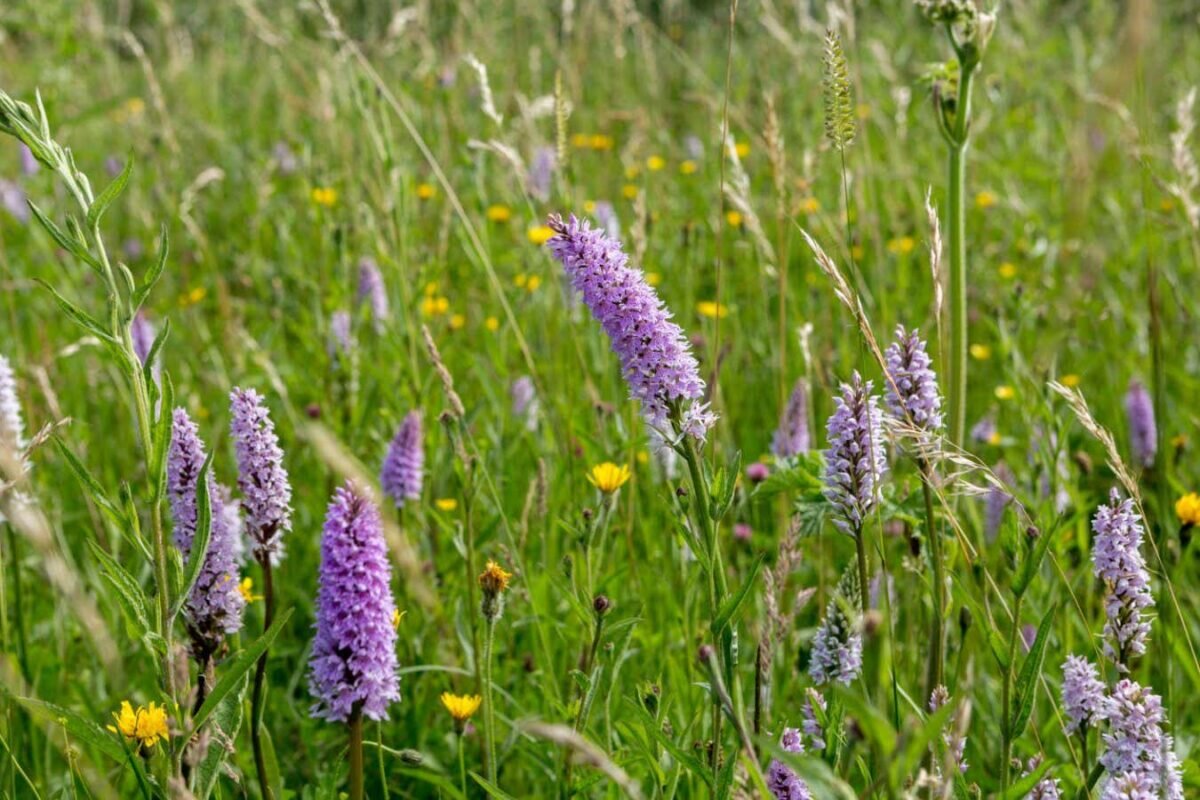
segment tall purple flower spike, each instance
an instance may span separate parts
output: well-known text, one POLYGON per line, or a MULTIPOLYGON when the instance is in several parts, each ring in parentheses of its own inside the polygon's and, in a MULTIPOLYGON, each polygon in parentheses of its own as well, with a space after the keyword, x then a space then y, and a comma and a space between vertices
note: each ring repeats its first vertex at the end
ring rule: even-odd
MULTIPOLYGON (((811 800, 812 796, 806 784, 793 770, 777 759, 772 759, 769 765, 766 777, 767 786, 775 800, 811 800)), ((785 752, 796 753, 804 753, 801 731, 794 728, 785 728, 781 738, 781 747, 785 752)))
POLYGON ((705 384, 687 338, 640 270, 630 267, 619 242, 572 215, 566 222, 556 215, 549 218, 548 224, 556 234, 547 243, 552 254, 561 264, 575 289, 608 335, 633 399, 639 400, 646 423, 659 430, 668 430, 674 413, 676 432, 702 441, 715 419, 703 402, 705 384))
POLYGON ((887 365, 886 400, 890 412, 899 419, 907 421, 924 430, 936 432, 943 428, 942 400, 935 373, 931 368, 931 360, 926 350, 926 345, 915 328, 910 333, 902 326, 897 326, 894 341, 887 349, 885 356, 887 365))
POLYGON ((1157 449, 1157 428, 1153 404, 1150 394, 1142 383, 1135 379, 1130 382, 1125 398, 1125 403, 1131 439, 1131 451, 1137 464, 1148 469, 1154 465, 1157 449))
POLYGON ((238 485, 245 514, 246 532, 251 541, 256 559, 269 558, 275 560, 282 555, 282 535, 291 529, 291 489, 287 472, 283 465, 283 455, 265 400, 255 390, 235 388, 231 394, 231 428, 239 474, 238 485))
POLYGON ((311 710, 313 717, 345 722, 357 706, 370 720, 386 719, 388 706, 400 699, 394 620, 395 605, 391 589, 391 572, 378 509, 368 496, 349 482, 336 491, 329 506, 322 535, 316 619, 316 632, 310 659, 309 688, 316 701, 311 710))
POLYGON ((380 480, 383 490, 393 501, 397 508, 402 508, 407 501, 419 499, 422 491, 424 456, 421 416, 419 411, 413 410, 406 415, 389 446, 381 469, 380 480))
POLYGON ((1103 735, 1105 749, 1099 760, 1106 772, 1099 789, 1102 800, 1121 800, 1128 798, 1179 800, 1183 798, 1180 764, 1174 750, 1172 737, 1163 731, 1165 716, 1159 696, 1130 679, 1122 679, 1114 687, 1105 707, 1105 715, 1109 728, 1103 735))
POLYGON ((1063 709, 1067 718, 1066 731, 1073 732, 1085 730, 1089 726, 1098 725, 1102 718, 1106 700, 1106 691, 1094 664, 1083 657, 1075 655, 1069 655, 1063 665, 1063 678, 1061 691, 1063 709))
POLYGON ((1150 624, 1143 614, 1155 604, 1150 589, 1150 577, 1140 550, 1143 532, 1142 522, 1131 499, 1122 500, 1114 488, 1109 504, 1099 507, 1093 521, 1094 541, 1092 557, 1094 576, 1103 581, 1106 587, 1105 606, 1107 620, 1104 630, 1106 655, 1115 660, 1120 670, 1127 671, 1130 657, 1145 653, 1150 624))
POLYGON ((882 413, 878 407, 878 397, 872 395, 872 382, 864 382, 856 371, 851 383, 842 385, 840 397, 835 398, 836 409, 827 422, 828 449, 826 453, 825 495, 838 512, 834 522, 845 532, 856 537, 861 531, 863 521, 878 501, 880 480, 887 468, 882 431, 882 413))
POLYGON ((364 257, 359 263, 357 297, 359 304, 366 303, 370 306, 374 325, 376 332, 381 333, 390 315, 389 304, 386 287, 380 270, 377 264, 373 259, 364 257))
POLYGON ((771 452, 778 459, 788 459, 807 452, 810 448, 810 436, 808 418, 808 382, 802 378, 797 380, 790 395, 777 429, 774 433, 771 446, 771 452))

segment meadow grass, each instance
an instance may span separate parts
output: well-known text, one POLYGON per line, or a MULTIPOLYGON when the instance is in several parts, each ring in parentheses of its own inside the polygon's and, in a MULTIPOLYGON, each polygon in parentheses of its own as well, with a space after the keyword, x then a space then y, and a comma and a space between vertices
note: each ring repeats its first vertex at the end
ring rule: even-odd
MULTIPOLYGON (((1112 725, 1082 736, 1067 729, 1061 667, 1070 653, 1095 661, 1109 690, 1124 676, 1159 694, 1188 797, 1198 787, 1199 588, 1193 529, 1175 501, 1200 485, 1196 456, 1200 362, 1194 305, 1200 250, 1189 92, 1200 79, 1191 2, 1019 1, 1001 6, 974 77, 962 191, 955 140, 936 121, 958 79, 944 32, 908 3, 544 3, 198 3, 45 1, 0 9, 1 88, 50 129, 27 134, 69 148, 74 161, 25 170, 16 140, 5 136, 0 162, 0 353, 11 363, 29 448, 0 447, 0 698, 0 797, 338 797, 766 796, 789 770, 817 797, 1025 797, 1048 778, 1068 797, 1116 791, 1099 766, 1112 725), (212 454, 213 480, 237 485, 228 396, 236 385, 257 389, 274 419, 292 489, 291 529, 271 587, 277 622, 265 636, 262 560, 248 559, 245 623, 214 659, 207 704, 197 701, 184 598, 198 568, 175 552, 164 481, 171 406, 187 410, 212 454), (716 420, 703 445, 684 435, 674 459, 658 454, 608 341, 546 247, 550 214, 616 221, 624 248, 689 336, 716 420), (349 478, 375 496, 392 564, 400 696, 383 720, 344 725, 312 717, 308 684, 323 523, 332 493, 349 478), (825 423, 855 369, 886 393, 885 352, 897 324, 923 332, 953 420, 945 438, 902 418, 885 424, 883 493, 853 539, 834 526, 837 510, 823 495, 825 423), (1146 654, 1104 655, 1105 584, 1093 576, 1093 517, 1115 487, 1135 502, 1155 604, 1146 654), (399 424, 415 408, 423 420, 424 484, 419 498, 396 508, 375 477, 399 424), (845 686, 808 677, 814 642, 838 614, 862 641, 862 672, 845 686), (772 437, 796 379, 807 380, 808 452, 774 459, 772 437), (1133 450, 1125 396, 1132 380, 1149 387, 1158 455, 1142 464, 1133 450), (162 339, 152 368, 140 369, 131 313, 170 244, 142 310, 162 339), (162 741, 121 734, 121 703, 167 708, 162 741), (378 264, 389 310, 384 319, 358 296, 362 259, 378 264), (260 759, 251 744, 253 666, 264 656, 260 759), (807 712, 823 730, 801 755, 780 740, 807 712), (83 248, 83 258, 32 218, 26 199, 83 248), (1011 494, 998 532, 988 532, 988 503, 1011 494), (822 63, 835 38, 846 65, 831 72, 822 63), (503 613, 480 613, 497 592, 503 613), (931 709, 937 685, 951 698, 931 709)), ((199 492, 199 528, 208 531, 211 500, 199 492)))

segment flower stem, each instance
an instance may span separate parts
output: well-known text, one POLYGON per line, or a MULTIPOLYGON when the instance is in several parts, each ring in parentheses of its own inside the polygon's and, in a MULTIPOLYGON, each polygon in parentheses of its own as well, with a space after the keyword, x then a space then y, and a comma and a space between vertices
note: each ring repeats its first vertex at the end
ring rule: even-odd
POLYGON ((954 126, 949 144, 948 229, 947 233, 950 265, 949 298, 951 325, 949 384, 949 399, 951 415, 951 441, 958 446, 962 444, 965 432, 967 384, 968 341, 965 189, 966 158, 969 138, 970 94, 975 63, 960 56, 960 75, 954 126))
POLYGON ((941 537, 935 522, 931 488, 932 474, 929 465, 922 461, 920 466, 924 499, 929 554, 932 566, 931 591, 933 611, 932 635, 927 672, 926 699, 943 682, 945 611, 945 568, 941 537))
POLYGON ((348 722, 349 732, 349 756, 350 772, 349 776, 350 792, 350 800, 362 800, 364 796, 364 765, 363 742, 363 721, 361 705, 356 703, 352 711, 348 722))
POLYGON ((487 757, 487 773, 489 781, 495 786, 497 781, 497 768, 494 719, 494 707, 492 689, 492 661, 495 625, 495 619, 488 619, 486 623, 485 632, 483 658, 483 681, 482 686, 484 735, 487 757))
MULTIPOLYGON (((269 783, 261 737, 261 718, 266 695, 265 675, 269 649, 261 654, 256 664, 252 694, 250 727, 252 747, 262 800, 270 800, 273 796, 269 783)), ((264 590, 264 631, 269 629, 273 621, 274 611, 274 599, 272 570, 269 554, 262 554, 258 559, 263 572, 264 590)))
POLYGON ((1019 594, 1015 599, 1009 639, 1007 661, 1004 670, 1002 688, 1001 762, 999 766, 1000 786, 999 796, 1004 796, 1009 786, 1013 740, 1011 704, 1011 698, 1013 686, 1013 669, 1017 651, 1018 633, 1020 626, 1020 614, 1023 597, 1019 594))

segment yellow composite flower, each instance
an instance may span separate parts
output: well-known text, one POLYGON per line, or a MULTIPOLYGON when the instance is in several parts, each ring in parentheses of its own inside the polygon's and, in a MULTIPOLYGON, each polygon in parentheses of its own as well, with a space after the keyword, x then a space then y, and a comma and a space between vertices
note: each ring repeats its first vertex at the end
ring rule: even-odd
POLYGON ((453 498, 439 498, 435 500, 435 506, 440 510, 444 512, 452 512, 457 508, 458 504, 457 500, 453 498))
POLYGON ((436 295, 439 290, 439 283, 436 281, 430 281, 426 283, 423 294, 428 297, 436 295))
POLYGON ((589 214, 594 214, 597 205, 595 200, 586 200, 583 205, 584 211, 589 214))
POLYGON ((714 301, 699 301, 696 306, 697 312, 702 316, 712 318, 723 319, 728 316, 728 308, 723 304, 718 303, 714 301))
POLYGON ((890 253, 898 255, 906 255, 911 253, 915 247, 915 239, 910 236, 901 236, 889 240, 887 244, 887 249, 890 253))
POLYGON ((816 198, 812 197, 802 199, 800 209, 803 213, 808 214, 817 213, 820 209, 820 203, 816 198))
POLYGON ((1081 381, 1081 377, 1077 374, 1071 373, 1062 376, 1060 382, 1065 386, 1069 388, 1074 388, 1080 385, 1081 381))
POLYGON ((463 725, 479 708, 483 699, 478 695, 455 695, 449 692, 443 692, 440 698, 443 705, 457 724, 463 725))
POLYGON ((726 212, 726 222, 732 227, 740 227, 743 222, 743 216, 738 210, 730 210, 726 212))
POLYGON ((638 194, 638 187, 633 184, 625 184, 622 189, 622 195, 627 199, 631 200, 636 198, 638 194))
POLYGON ((624 174, 627 180, 631 180, 636 179, 640 173, 640 168, 636 164, 626 167, 624 174))
POLYGON ((589 143, 590 149, 601 151, 611 150, 614 145, 613 137, 605 134, 593 134, 590 138, 589 143))
POLYGON ((449 327, 453 330, 459 330, 465 327, 466 319, 464 315, 460 313, 454 313, 449 320, 449 327))
POLYGON ((169 733, 165 708, 151 701, 148 707, 139 705, 135 711, 129 701, 122 701, 120 711, 112 714, 116 724, 108 726, 109 731, 120 734, 131 741, 137 741, 141 747, 152 748, 160 739, 165 740, 169 738, 169 733))
POLYGON ((331 207, 335 205, 338 198, 338 194, 337 190, 331 187, 314 187, 311 191, 311 199, 318 205, 326 207, 331 207))
POLYGON ((645 273, 645 281, 651 286, 656 286, 660 285, 662 278, 661 274, 657 272, 649 272, 645 273))
POLYGON ((969 351, 970 355, 977 360, 983 361, 990 359, 992 352, 991 348, 987 344, 976 343, 969 346, 969 351))
POLYGON ((693 175, 698 169, 697 163, 693 160, 688 159, 681 162, 679 169, 680 173, 684 175, 693 175))
POLYGON ((424 315, 429 316, 436 316, 445 315, 449 310, 449 302, 447 298, 436 296, 431 296, 425 298, 422 302, 421 308, 424 315))
POLYGON ((246 603, 251 603, 263 599, 263 595, 258 595, 254 593, 253 580, 251 577, 245 577, 238 583, 238 590, 244 599, 246 603))
POLYGON ((998 272, 1001 277, 1007 279, 1013 279, 1017 274, 1017 269, 1016 265, 1010 262, 1004 262, 998 267, 998 272))
POLYGON ((544 245, 548 240, 554 236, 554 231, 548 226, 540 225, 531 227, 527 231, 527 237, 530 242, 536 245, 544 245))
POLYGON ((994 393, 997 398, 1001 400, 1009 400, 1015 397, 1015 391, 1011 385, 1000 385, 995 388, 994 393))
POLYGON ((576 133, 571 135, 570 140, 571 145, 576 148, 587 148, 590 143, 590 135, 583 133, 576 133))
POLYGON ((1193 492, 1184 495, 1179 498, 1175 505, 1175 511, 1181 523, 1186 526, 1200 525, 1200 496, 1193 492))
POLYGON ((485 320, 485 326, 488 331, 494 332, 499 331, 500 323, 497 317, 493 316, 488 316, 485 320))
POLYGON ((421 200, 429 200, 436 196, 437 190, 435 186, 429 183, 419 183, 416 188, 416 195, 421 200))
POLYGON ((481 589, 487 594, 494 597, 507 589, 512 573, 507 572, 496 562, 489 559, 486 564, 485 569, 477 578, 481 589))
POLYGON ((996 195, 992 191, 983 190, 976 194, 975 201, 976 206, 981 209, 988 209, 995 205, 997 201, 996 195))
POLYGON ((194 287, 184 294, 180 296, 179 303, 181 307, 186 307, 197 304, 205 298, 207 293, 206 289, 202 286, 194 287))
POLYGON ((507 222, 511 217, 512 211, 508 206, 501 204, 493 204, 486 209, 486 216, 489 221, 496 222, 507 222))
POLYGON ((593 467, 587 476, 588 480, 604 494, 612 494, 624 485, 631 477, 631 471, 629 465, 620 465, 610 462, 604 462, 593 467))
POLYGON ((647 159, 646 166, 649 171, 661 171, 666 165, 665 159, 658 155, 652 155, 647 159))
POLYGON ((398 609, 394 609, 392 617, 392 625, 394 630, 398 630, 401 623, 407 612, 398 609))
POLYGON ((742 141, 744 142, 737 142, 735 146, 735 153, 740 158, 744 158, 748 156, 750 152, 750 147, 749 143, 742 141))
POLYGON ((995 446, 1001 444, 1002 440, 1001 433, 997 430, 993 430, 990 434, 988 438, 988 443, 995 446))

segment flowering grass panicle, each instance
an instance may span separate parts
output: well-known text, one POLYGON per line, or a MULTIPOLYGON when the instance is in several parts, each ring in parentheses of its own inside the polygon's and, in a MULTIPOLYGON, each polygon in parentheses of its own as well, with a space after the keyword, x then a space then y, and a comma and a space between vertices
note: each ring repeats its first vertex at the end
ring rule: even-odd
POLYGON ((1121 679, 1113 688, 1111 695, 1106 701, 1104 714, 1109 726, 1103 737, 1105 749, 1099 760, 1105 770, 1100 789, 1101 800, 1123 800, 1127 798, 1145 798, 1175 800, 1183 797, 1178 763, 1171 738, 1163 733, 1165 718, 1160 697, 1131 679, 1121 679))
MULTIPOLYGON (((766 778, 767 786, 776 800, 811 800, 811 794, 807 785, 793 770, 777 759, 772 759, 768 767, 766 778)), ((786 727, 781 736, 780 745, 785 752, 796 753, 804 753, 804 747, 800 730, 786 727)))
POLYGON ((368 719, 386 719, 388 706, 400 698, 395 647, 397 634, 392 622, 396 611, 391 589, 391 570, 378 509, 367 495, 350 482, 336 491, 328 509, 322 535, 316 618, 316 632, 309 664, 309 690, 317 700, 310 711, 314 717, 345 722, 358 707, 368 719))
POLYGON ((1097 725, 1102 717, 1106 700, 1105 687, 1100 680, 1096 666, 1085 658, 1075 655, 1069 655, 1063 665, 1062 700, 1063 710, 1067 717, 1066 731, 1071 732, 1083 731, 1089 726, 1097 725))
POLYGON ((21 408, 17 393, 17 387, 15 375, 10 363, 5 356, 0 355, 0 448, 17 452, 25 448, 24 426, 21 408))
POLYGON ((262 396, 252 389, 235 388, 231 394, 231 428, 239 474, 238 487, 241 494, 247 533, 252 541, 256 558, 279 558, 282 554, 282 534, 291 529, 291 489, 288 474, 283 465, 283 456, 269 411, 262 396))
MULTIPOLYGON (((966 738, 957 728, 954 720, 950 719, 943 730, 942 735, 942 740, 950 757, 960 773, 966 773, 968 765, 964 757, 966 738)), ((950 696, 946 686, 940 685, 933 690, 928 702, 928 708, 931 713, 935 713, 950 702, 950 696)))
POLYGON ((1124 399, 1130 434, 1130 445, 1134 461, 1141 466, 1147 468, 1154 466, 1157 449, 1157 428, 1152 398, 1144 385, 1134 378, 1130 383, 1124 399))
POLYGON ((806 380, 802 378, 797 380, 789 397, 778 427, 774 433, 771 446, 771 452, 778 459, 788 459, 807 452, 810 448, 810 436, 808 418, 808 385, 806 380))
POLYGON ((547 244, 555 258, 561 263, 572 284, 610 338, 632 397, 641 402, 644 419, 655 429, 667 429, 673 421, 677 431, 700 440, 716 419, 701 402, 706 389, 690 344, 640 270, 628 266, 628 258, 617 241, 572 215, 568 221, 553 215, 547 223, 556 233, 547 244))
POLYGON ((397 508, 402 508, 409 501, 419 499, 422 491, 424 460, 424 447, 420 412, 414 409, 406 415, 389 445, 381 470, 380 481, 385 494, 392 499, 397 508))
POLYGON ((886 398, 887 405, 892 414, 899 419, 909 421, 917 427, 926 431, 937 432, 943 428, 942 400, 936 374, 931 368, 931 360, 926 349, 926 343, 920 338, 918 330, 907 331, 903 326, 897 326, 893 343, 887 349, 885 355, 887 365, 886 398))
POLYGON ((1092 557, 1094 576, 1103 581, 1106 588, 1105 605, 1107 620, 1104 630, 1106 655, 1115 660, 1122 671, 1127 671, 1129 657, 1144 654, 1151 623, 1142 615, 1155 604, 1150 589, 1150 577, 1140 550, 1143 532, 1142 522, 1131 499, 1122 500, 1114 488, 1109 503, 1098 508, 1093 520, 1094 542, 1092 557))
POLYGON ((842 384, 840 397, 835 398, 836 409, 827 422, 828 449, 826 453, 825 495, 837 511, 836 525, 849 535, 859 535, 866 516, 878 502, 880 481, 887 468, 882 431, 882 414, 878 406, 878 397, 872 395, 872 382, 865 381, 855 371, 851 384, 842 384))
POLYGON ((819 685, 835 681, 848 685, 856 679, 862 670, 862 655, 863 643, 858 612, 859 594, 858 576, 854 570, 848 570, 840 582, 837 590, 831 598, 813 639, 808 669, 810 677, 819 685))
POLYGON ((359 261, 358 270, 357 300, 360 305, 364 303, 369 305, 375 330, 380 333, 384 330, 385 324, 390 316, 389 302, 385 283, 377 263, 369 257, 364 257, 359 261))

